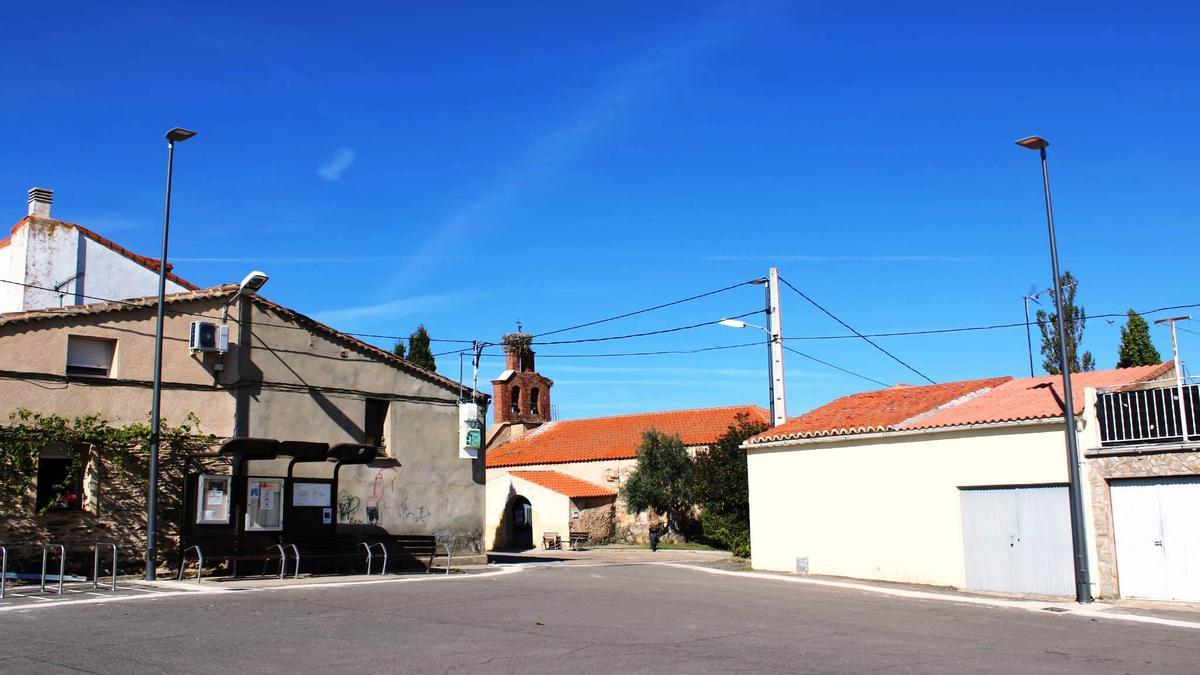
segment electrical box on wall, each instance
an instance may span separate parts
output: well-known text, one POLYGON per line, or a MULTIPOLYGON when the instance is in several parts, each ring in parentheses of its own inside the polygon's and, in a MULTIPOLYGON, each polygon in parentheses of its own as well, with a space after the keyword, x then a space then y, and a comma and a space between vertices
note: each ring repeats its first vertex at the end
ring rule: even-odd
POLYGON ((459 407, 459 458, 477 459, 482 445, 483 428, 478 416, 478 406, 471 402, 460 402, 459 407))
POLYGON ((189 349, 193 352, 213 352, 224 353, 228 351, 229 336, 228 325, 201 321, 195 321, 190 324, 189 343, 189 349))

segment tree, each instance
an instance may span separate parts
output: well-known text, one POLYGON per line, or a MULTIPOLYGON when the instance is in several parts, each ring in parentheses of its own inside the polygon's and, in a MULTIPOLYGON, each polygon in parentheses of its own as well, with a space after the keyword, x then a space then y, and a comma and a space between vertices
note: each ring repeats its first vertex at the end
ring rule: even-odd
POLYGON ((1147 322, 1132 309, 1129 309, 1127 325, 1121 328, 1121 340, 1118 355, 1117 368, 1125 368, 1148 365, 1158 365, 1162 359, 1151 339, 1147 322))
MULTIPOLYGON (((1094 358, 1088 350, 1082 353, 1082 361, 1077 350, 1083 339, 1083 333, 1086 321, 1086 313, 1083 307, 1075 305, 1075 298, 1078 287, 1078 282, 1069 271, 1062 273, 1060 281, 1063 294, 1063 308, 1068 366, 1072 373, 1095 370, 1094 358)), ((1041 352, 1043 356, 1043 369, 1051 375, 1060 375, 1059 342, 1057 323, 1057 314, 1038 310, 1036 318, 1042 337, 1041 352)))
POLYGON ((408 354, 407 359, 413 364, 430 371, 436 371, 436 366, 435 359, 430 347, 430 337, 422 323, 412 334, 409 339, 408 354))
POLYGON ((397 357, 401 358, 405 358, 406 350, 404 340, 398 339, 395 343, 392 351, 397 357))
POLYGON ((769 425, 740 413, 721 437, 710 447, 697 453, 694 461, 693 494, 702 507, 701 522, 705 536, 739 557, 750 557, 750 546, 747 461, 745 451, 740 447, 745 440, 768 429, 769 425))
POLYGON ((679 435, 666 435, 652 429, 644 432, 638 451, 637 464, 620 491, 629 511, 634 513, 652 509, 657 513, 666 516, 668 530, 679 533, 683 523, 687 521, 693 502, 692 487, 693 462, 679 435))

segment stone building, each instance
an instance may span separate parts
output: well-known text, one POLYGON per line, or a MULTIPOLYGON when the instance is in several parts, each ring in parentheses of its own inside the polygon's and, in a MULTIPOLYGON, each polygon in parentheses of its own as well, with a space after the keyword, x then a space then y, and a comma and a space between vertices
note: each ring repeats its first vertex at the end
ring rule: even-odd
POLYGON ((494 382, 494 423, 488 434, 485 544, 487 548, 527 548, 541 543, 543 534, 556 533, 565 539, 571 531, 587 532, 592 540, 644 541, 648 524, 646 513, 629 513, 619 497, 619 489, 636 465, 637 451, 645 431, 653 429, 666 434, 677 434, 692 453, 715 442, 742 415, 766 423, 770 416, 765 409, 750 405, 658 412, 574 420, 551 420, 544 407, 529 407, 535 399, 548 405, 551 381, 534 371, 534 355, 527 334, 511 334, 505 337, 506 369, 494 382))
MULTIPOLYGON (((396 534, 434 534, 454 548, 456 559, 483 552, 484 470, 482 460, 459 457, 459 384, 255 294, 237 294, 237 286, 229 285, 167 295, 164 331, 162 417, 176 426, 192 413, 199 419, 200 430, 220 438, 253 437, 325 443, 363 443, 382 447, 380 458, 367 465, 343 467, 336 494, 327 498, 339 531, 384 531, 396 534), (229 330, 228 351, 192 349, 189 341, 194 321, 229 330), (227 322, 222 314, 233 303, 227 322)), ((147 421, 150 406, 156 299, 147 298, 0 314, 0 424, 6 424, 9 412, 22 408, 69 418, 98 413, 115 425, 147 421)), ((117 541, 123 561, 138 558, 145 540, 144 465, 119 473, 100 462, 88 462, 80 477, 85 498, 58 504, 41 516, 36 502, 47 486, 37 484, 28 495, 2 495, 7 512, 0 520, 0 538, 11 550, 46 541, 67 543, 69 552, 97 540, 117 541)), ((160 563, 171 562, 179 512, 168 508, 180 504, 184 458, 167 455, 163 461, 160 563)), ((249 462, 249 476, 284 477, 287 460, 249 462)), ((45 448, 38 458, 39 477, 61 469, 62 448, 45 448)), ((296 477, 329 478, 328 464, 297 464, 296 477)), ((195 458, 191 471, 229 472, 217 458, 195 458)), ((479 394, 474 401, 485 406, 488 397, 479 394)))

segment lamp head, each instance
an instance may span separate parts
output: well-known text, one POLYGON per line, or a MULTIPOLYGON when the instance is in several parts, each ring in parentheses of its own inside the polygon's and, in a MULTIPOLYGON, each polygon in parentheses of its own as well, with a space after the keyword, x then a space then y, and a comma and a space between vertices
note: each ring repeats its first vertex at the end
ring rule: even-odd
POLYGON ((721 319, 718 323, 723 326, 734 328, 744 328, 748 325, 744 322, 739 320, 733 319, 721 319))
POLYGON ((1016 144, 1022 147, 1032 150, 1044 150, 1050 143, 1046 140, 1037 136, 1030 136, 1016 141, 1016 144))
POLYGON ((166 133, 166 139, 172 143, 185 141, 195 136, 197 132, 190 130, 176 127, 166 133))
POLYGON ((269 277, 266 273, 259 271, 252 271, 240 282, 239 286, 238 293, 244 295, 254 295, 267 281, 269 277))

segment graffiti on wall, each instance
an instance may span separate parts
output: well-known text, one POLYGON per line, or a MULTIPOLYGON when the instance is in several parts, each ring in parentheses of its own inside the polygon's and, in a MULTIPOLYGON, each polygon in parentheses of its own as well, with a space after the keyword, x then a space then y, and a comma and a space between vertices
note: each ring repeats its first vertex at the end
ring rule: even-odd
POLYGON ((352 524, 360 522, 355 516, 361 504, 361 499, 354 495, 344 492, 340 493, 337 501, 338 517, 338 522, 352 524))

